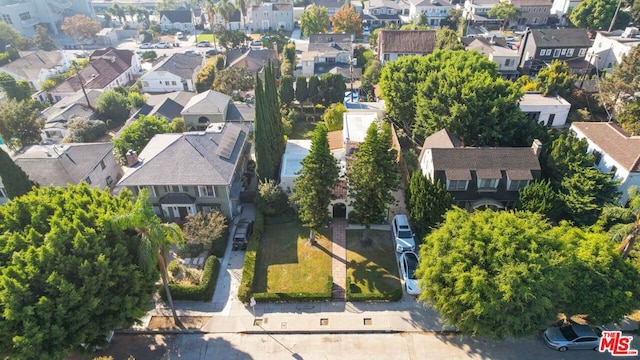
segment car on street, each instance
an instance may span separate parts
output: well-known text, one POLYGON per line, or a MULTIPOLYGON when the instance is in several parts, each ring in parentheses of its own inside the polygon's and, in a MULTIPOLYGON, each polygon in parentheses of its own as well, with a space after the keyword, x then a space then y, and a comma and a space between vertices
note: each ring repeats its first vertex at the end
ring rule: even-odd
POLYGON ((201 53, 197 51, 192 49, 187 49, 189 50, 186 50, 182 53, 187 54, 200 55, 201 53))
POLYGON ((198 47, 210 47, 210 42, 205 40, 201 41, 200 41, 195 45, 198 47))
POLYGON ((161 49, 166 49, 171 48, 171 45, 167 42, 160 42, 156 44, 155 47, 161 49))
POLYGON ((179 39, 184 39, 184 33, 182 32, 177 32, 176 34, 176 38, 179 39))
POLYGON ((78 52, 74 52, 73 55, 77 58, 86 58, 89 54, 85 51, 80 51, 78 52))
POLYGON ((140 45, 140 49, 152 49, 154 47, 152 43, 143 43, 140 45))
POLYGON ((210 49, 206 51, 205 54, 208 57, 215 56, 221 53, 219 50, 215 49, 210 49))
POLYGON ((236 228, 233 239, 232 250, 246 250, 248 242, 249 237, 251 236, 253 225, 253 221, 246 219, 241 219, 236 226, 236 228))
POLYGON ((393 218, 391 226, 397 252, 401 253, 405 251, 415 251, 415 244, 414 235, 411 229, 407 215, 402 214, 398 214, 393 218))
POLYGON ((572 349, 587 349, 598 350, 601 336, 603 331, 599 328, 586 325, 571 324, 557 327, 552 327, 546 330, 543 335, 545 341, 548 346, 562 352, 572 349))
POLYGON ((513 36, 505 36, 504 40, 505 38, 505 42, 506 41, 512 42, 516 40, 517 39, 513 36))
POLYGON ((415 273, 419 264, 419 260, 418 256, 415 252, 411 251, 407 251, 402 253, 399 258, 400 274, 405 284, 405 287, 408 294, 417 296, 421 293, 421 289, 418 283, 418 279, 415 273))

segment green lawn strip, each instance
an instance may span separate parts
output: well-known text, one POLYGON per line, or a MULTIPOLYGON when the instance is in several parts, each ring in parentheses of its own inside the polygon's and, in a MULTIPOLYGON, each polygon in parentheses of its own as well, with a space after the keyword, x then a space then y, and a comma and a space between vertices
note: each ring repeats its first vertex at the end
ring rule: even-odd
POLYGON ((290 133, 289 139, 311 139, 313 131, 318 124, 322 124, 324 126, 323 122, 300 121, 296 121, 298 122, 293 123, 292 128, 291 135, 290 133))
POLYGON ((318 234, 316 238, 317 244, 313 246, 308 244, 308 230, 302 227, 298 221, 266 225, 264 234, 258 251, 253 289, 255 293, 265 292, 272 293, 322 293, 327 291, 327 279, 331 274, 331 240, 324 234, 318 234))
POLYGON ((350 289, 353 294, 387 295, 401 291, 401 287, 393 242, 389 231, 373 230, 369 230, 369 238, 372 240, 370 244, 364 246, 361 241, 363 230, 347 230, 347 277, 351 282, 350 289))

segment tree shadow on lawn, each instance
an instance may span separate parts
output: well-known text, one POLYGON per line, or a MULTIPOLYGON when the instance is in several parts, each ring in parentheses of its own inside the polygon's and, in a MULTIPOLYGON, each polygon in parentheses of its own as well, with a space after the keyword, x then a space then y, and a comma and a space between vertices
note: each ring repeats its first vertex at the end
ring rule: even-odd
POLYGON ((396 260, 395 251, 388 231, 372 230, 369 231, 368 241, 364 244, 361 240, 362 236, 362 230, 347 230, 347 274, 351 279, 350 290, 355 293, 375 293, 388 294, 398 290, 401 287, 396 260))

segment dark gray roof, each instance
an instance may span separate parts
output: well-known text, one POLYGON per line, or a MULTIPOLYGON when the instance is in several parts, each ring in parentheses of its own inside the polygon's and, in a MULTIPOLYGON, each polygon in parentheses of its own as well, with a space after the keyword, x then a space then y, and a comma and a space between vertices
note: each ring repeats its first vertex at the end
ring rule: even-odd
POLYGON ((436 32, 432 30, 380 30, 378 34, 378 42, 382 52, 385 53, 399 53, 422 54, 429 54, 434 51, 436 44, 436 32))
POLYGON ((271 61, 275 68, 279 66, 277 53, 272 49, 248 49, 245 53, 236 58, 232 61, 229 61, 229 56, 227 59, 227 66, 230 67, 239 66, 244 68, 251 73, 256 73, 261 71, 268 61, 271 61))
POLYGON ((163 14, 169 20, 173 23, 191 23, 192 19, 192 14, 190 10, 173 10, 171 11, 160 11, 160 18, 162 18, 163 14))
POLYGON ((192 79, 194 75, 201 67, 203 60, 202 56, 197 54, 193 54, 175 53, 150 72, 161 71, 165 71, 175 75, 183 79, 192 79))
POLYGON ((540 166, 538 158, 530 147, 512 147, 490 148, 457 147, 459 148, 431 148, 434 170, 439 171, 452 172, 459 171, 485 169, 496 170, 540 170, 540 166))
POLYGON ((196 132, 177 134, 161 134, 155 135, 139 155, 140 163, 132 168, 128 168, 117 186, 158 185, 229 185, 233 178, 234 172, 249 131, 249 125, 245 123, 225 123, 221 132, 196 132), (216 154, 219 145, 228 133, 233 132, 235 127, 241 130, 229 159, 224 158, 216 154))
POLYGON ((109 143, 70 143, 62 146, 56 145, 57 152, 52 146, 46 145, 37 145, 29 146, 19 153, 15 155, 14 160, 29 176, 33 180, 42 186, 54 185, 57 186, 67 186, 67 184, 77 184, 85 178, 91 171, 95 167, 108 155, 113 151, 113 144, 109 143))
POLYGON ((255 118, 255 108, 254 104, 243 103, 239 102, 230 102, 228 108, 226 121, 248 121, 252 122, 255 118))
POLYGON ((353 35, 351 34, 309 34, 309 45, 321 43, 322 44, 334 43, 349 44, 351 43, 353 35))
POLYGON ((164 204, 193 204, 196 199, 192 196, 186 193, 168 193, 159 199, 159 203, 164 204))
POLYGON ((231 100, 231 97, 225 94, 212 90, 208 90, 191 98, 182 111, 182 115, 194 115, 218 113, 218 114, 223 113, 231 100))
POLYGON ((424 142, 423 148, 449 148, 462 147, 463 143, 456 136, 445 129, 443 129, 427 137, 424 142))
POLYGON ((583 29, 573 28, 563 28, 561 29, 535 29, 531 30, 531 34, 537 47, 591 47, 592 41, 589 39, 587 31, 583 29))

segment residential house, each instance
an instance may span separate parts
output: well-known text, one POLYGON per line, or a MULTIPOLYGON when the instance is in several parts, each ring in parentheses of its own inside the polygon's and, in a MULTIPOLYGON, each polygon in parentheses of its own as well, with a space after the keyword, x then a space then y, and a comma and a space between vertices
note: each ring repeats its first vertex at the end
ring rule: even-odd
POLYGON ((575 28, 562 28, 560 29, 528 29, 525 34, 521 42, 520 51, 519 69, 522 74, 533 75, 537 73, 541 67, 547 66, 554 60, 566 61, 568 65, 576 74, 582 74, 587 70, 588 62, 585 58, 592 43, 586 30, 575 28))
POLYGON ((0 2, 0 21, 4 22, 12 27, 22 35, 30 38, 34 36, 35 32, 35 26, 39 24, 45 26, 50 33, 54 35, 60 35, 59 27, 65 18, 71 14, 84 14, 95 20, 96 16, 92 6, 90 0, 75 0, 71 1, 57 0, 22 0, 20 1, 4 1, 0 2))
POLYGON ((163 216, 167 220, 182 221, 189 215, 194 215, 199 212, 207 213, 213 210, 220 210, 225 216, 232 218, 236 215, 235 210, 240 203, 240 195, 247 183, 254 174, 247 171, 247 162, 250 158, 250 145, 248 138, 250 131, 249 123, 219 123, 202 132, 190 132, 178 134, 159 134, 154 136, 138 156, 132 152, 127 155, 128 165, 122 178, 117 185, 118 188, 130 188, 136 195, 143 189, 148 189, 149 200, 156 214, 163 216))
POLYGON ((160 19, 159 24, 162 30, 171 30, 193 32, 194 30, 194 24, 193 15, 191 10, 184 9, 182 10, 159 11, 159 15, 160 19))
POLYGON ((618 189, 621 194, 619 201, 619 205, 625 205, 629 199, 628 196, 628 191, 631 186, 640 186, 640 136, 627 134, 613 122, 573 122, 570 128, 573 134, 579 139, 586 139, 588 146, 588 153, 594 154, 595 162, 595 167, 602 172, 612 174, 612 181, 619 181, 618 189))
POLYGON ((145 94, 146 102, 133 117, 135 119, 141 115, 156 116, 161 117, 169 121, 175 118, 183 116, 180 114, 184 108, 188 103, 190 99, 196 95, 194 92, 177 91, 175 92, 160 94, 145 94))
POLYGON ((614 67, 620 64, 624 55, 628 54, 636 47, 640 44, 640 33, 637 27, 629 27, 624 30, 617 30, 610 33, 602 32, 598 32, 591 47, 587 53, 586 59, 590 62, 591 66, 598 71, 606 71, 611 73, 614 67))
POLYGON ((558 19, 560 25, 565 26, 571 23, 568 20, 567 16, 572 9, 578 4, 579 4, 581 0, 553 0, 550 13, 558 19))
POLYGON ((409 16, 412 21, 417 22, 420 20, 420 15, 423 14, 426 16, 427 23, 432 30, 440 27, 440 23, 448 16, 450 10, 452 10, 455 6, 450 2, 446 0, 410 0, 409 16))
POLYGON ((497 29, 501 27, 503 20, 489 17, 488 13, 490 9, 499 4, 499 0, 465 0, 463 10, 463 16, 470 24, 479 25, 492 29, 497 29))
POLYGON ((68 134, 67 125, 72 119, 77 118, 88 120, 96 119, 95 107, 97 104, 97 100, 104 92, 100 89, 90 89, 86 91, 86 96, 81 90, 72 95, 66 97, 48 107, 42 111, 41 115, 44 120, 44 126, 41 132, 41 137, 44 143, 57 143, 62 141, 68 134))
POLYGON ((226 25, 227 26, 227 30, 235 31, 242 30, 243 28, 242 14, 241 14, 240 10, 236 9, 230 17, 229 20, 226 25))
MULTIPOLYGON (((520 10, 520 16, 517 21, 517 25, 522 28, 525 26, 536 26, 547 25, 548 21, 551 16, 552 0, 509 0, 513 5, 520 10)), ((514 24, 509 23, 510 26, 514 24)))
POLYGON ((377 51, 377 58, 383 64, 387 61, 391 61, 396 59, 401 56, 412 55, 426 55, 430 54, 435 50, 436 42, 436 32, 432 30, 381 30, 378 32, 377 51))
POLYGON ((364 5, 362 17, 363 23, 373 28, 385 27, 391 25, 400 26, 401 22, 400 15, 408 15, 408 11, 407 3, 393 0, 370 0, 364 2, 364 5), (403 14, 405 11, 407 14, 403 14))
POLYGON ((498 65, 498 69, 503 79, 515 79, 519 77, 518 64, 520 56, 517 50, 513 47, 506 43, 504 38, 493 37, 491 38, 464 38, 463 44, 469 42, 466 46, 467 50, 475 50, 484 55, 490 60, 494 62, 498 65))
POLYGON ((251 49, 253 48, 238 50, 231 50, 227 52, 227 60, 226 58, 227 67, 242 67, 250 73, 254 75, 263 73, 266 64, 270 61, 273 66, 275 75, 278 77, 280 73, 280 62, 275 43, 274 48, 270 49, 266 48, 262 49, 251 49))
POLYGON ((99 31, 95 36, 96 44, 103 46, 118 45, 118 38, 116 29, 112 27, 107 27, 109 28, 104 28, 99 31))
POLYGON ((518 199, 518 191, 541 177, 541 170, 538 157, 542 149, 539 141, 535 139, 531 147, 503 147, 499 148, 483 147, 464 147, 456 137, 444 129, 426 138, 419 159, 420 169, 424 175, 445 185, 448 192, 452 195, 457 206, 468 210, 480 208, 505 209, 511 209, 515 207, 518 199))
POLYGON ((327 72, 336 66, 343 65, 349 66, 353 53, 353 45, 354 35, 350 34, 310 34, 309 39, 308 50, 302 54, 301 58, 302 62, 302 75, 307 76, 327 72))
MULTIPOLYGON (((305 10, 307 10, 314 4, 318 7, 323 7, 327 9, 327 14, 330 18, 331 17, 341 8, 345 5, 345 2, 341 0, 317 0, 306 6, 305 10)), ((351 5, 357 5, 355 3, 351 5)))
POLYGON ((120 177, 121 173, 113 153, 113 143, 74 143, 35 145, 28 146, 13 154, 12 159, 30 178, 41 186, 47 186, 51 185, 64 187, 70 184, 77 184, 83 181, 93 187, 103 188, 113 186, 120 177))
POLYGON ((79 76, 73 76, 57 86, 49 92, 53 102, 58 102, 63 98, 77 93, 78 91, 82 90, 81 80, 85 90, 96 89, 112 89, 118 86, 124 86, 134 81, 135 75, 140 73, 141 67, 137 56, 132 51, 116 49, 112 47, 96 50, 90 55, 88 65, 80 71, 79 76))
POLYGON ((36 51, 20 52, 20 58, 10 62, 0 67, 0 72, 5 72, 12 76, 15 80, 26 80, 37 90, 41 90, 41 86, 44 81, 51 76, 61 74, 70 69, 72 59, 69 54, 63 51, 48 51, 38 50, 36 51))
POLYGON ((276 31, 281 30, 288 31, 292 31, 294 27, 293 12, 293 3, 278 2, 278 3, 264 2, 258 5, 254 5, 250 7, 248 16, 250 20, 249 27, 252 32, 257 31, 267 31, 271 30, 276 31))
POLYGON ((550 96, 546 97, 539 93, 535 92, 526 92, 518 105, 528 118, 538 122, 544 126, 549 127, 564 127, 571 107, 571 104, 563 98, 559 96, 550 96))
POLYGON ((255 107, 251 104, 237 102, 233 102, 231 97, 222 93, 211 90, 209 90, 192 97, 182 110, 180 115, 184 118, 186 128, 204 132, 212 123, 239 122, 253 122, 255 115, 255 107))
POLYGON ((158 93, 180 91, 195 91, 195 77, 205 62, 204 57, 198 54, 194 54, 174 53, 174 54, 159 62, 150 70, 141 77, 142 91, 152 93, 158 93))

